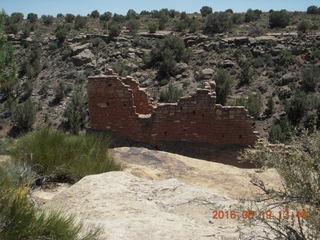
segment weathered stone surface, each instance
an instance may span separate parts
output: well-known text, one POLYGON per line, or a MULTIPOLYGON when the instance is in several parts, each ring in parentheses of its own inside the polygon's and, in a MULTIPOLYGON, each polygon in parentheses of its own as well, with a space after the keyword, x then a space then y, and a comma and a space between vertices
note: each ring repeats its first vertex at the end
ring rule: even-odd
POLYGON ((233 61, 229 60, 227 60, 223 61, 220 65, 220 67, 227 68, 232 68, 236 66, 236 65, 233 61))
POLYGON ((93 53, 88 49, 86 49, 77 55, 72 57, 73 63, 78 66, 92 62, 94 57, 93 53))
POLYGON ((288 74, 283 75, 281 79, 278 83, 278 85, 283 86, 287 85, 292 82, 296 80, 296 78, 297 78, 295 74, 291 73, 286 73, 288 74))
POLYGON ((173 71, 174 74, 177 75, 182 73, 186 71, 186 69, 187 71, 189 67, 188 64, 184 63, 178 63, 173 71))
POLYGON ((285 87, 281 87, 278 91, 278 95, 280 99, 290 98, 292 94, 292 90, 287 86, 283 86, 285 87))
POLYGON ((126 172, 110 172, 86 177, 68 189, 55 196, 44 208, 59 209, 66 213, 73 214, 87 225, 98 224, 104 231, 101 239, 116 240, 156 240, 207 239, 239 239, 239 236, 246 237, 250 235, 255 236, 263 230, 259 227, 245 227, 235 219, 212 219, 212 209, 225 211, 236 210, 241 214, 242 209, 238 202, 215 192, 183 184, 174 179, 165 180, 160 182, 138 178, 126 172), (238 232, 240 228, 242 233, 238 232))
MULTIPOLYGON (((250 175, 255 175, 268 184, 268 187, 276 187, 281 186, 280 178, 274 169, 270 169, 264 172, 258 172, 254 169, 248 169, 240 168, 224 164, 191 158, 176 154, 161 151, 149 150, 145 148, 126 147, 110 149, 110 152, 116 161, 121 162, 124 170, 138 177, 155 180, 161 180, 175 178, 183 183, 208 189, 213 190, 221 194, 234 199, 255 199, 259 190, 250 183, 250 175)), ((228 164, 228 158, 231 153, 224 152, 219 155, 220 158, 224 158, 224 162, 228 164)))
POLYGON ((70 47, 71 50, 74 55, 76 55, 85 50, 86 49, 90 49, 88 48, 92 47, 92 43, 87 43, 82 45, 76 44, 72 44, 70 47))
POLYGON ((214 70, 210 68, 206 68, 206 69, 201 70, 202 76, 203 74, 203 79, 211 79, 214 73, 214 70))

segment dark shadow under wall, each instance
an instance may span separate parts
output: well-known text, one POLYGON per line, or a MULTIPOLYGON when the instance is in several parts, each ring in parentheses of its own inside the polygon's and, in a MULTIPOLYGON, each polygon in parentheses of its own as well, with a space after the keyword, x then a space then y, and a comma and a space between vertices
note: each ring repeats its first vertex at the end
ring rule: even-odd
POLYGON ((109 131, 103 131, 90 129, 86 129, 87 134, 96 134, 106 136, 110 142, 110 148, 125 147, 143 147, 152 150, 157 150, 164 151, 198 159, 215 162, 221 163, 241 168, 256 168, 256 166, 250 163, 246 162, 239 162, 238 158, 241 151, 247 147, 245 146, 229 146, 221 147, 206 143, 177 142, 161 142, 160 144, 154 145, 138 142, 134 141, 127 137, 115 132, 109 131))

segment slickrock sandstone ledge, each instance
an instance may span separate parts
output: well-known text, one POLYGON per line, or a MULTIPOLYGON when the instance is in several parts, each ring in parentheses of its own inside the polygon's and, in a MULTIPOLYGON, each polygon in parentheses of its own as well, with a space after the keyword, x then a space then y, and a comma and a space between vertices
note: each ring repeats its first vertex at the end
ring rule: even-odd
POLYGON ((259 193, 257 188, 250 183, 250 175, 255 174, 270 186, 276 187, 281 185, 279 177, 276 171, 273 168, 264 172, 259 172, 255 169, 245 169, 219 163, 206 161, 161 151, 149 150, 145 148, 126 147, 110 149, 110 151, 116 160, 122 163, 123 170, 131 173, 136 176, 148 179, 159 180, 175 178, 184 183, 213 190, 221 194, 226 195, 234 199, 255 199, 259 193))
POLYGON ((174 179, 159 181, 154 181, 136 177, 126 172, 110 172, 86 177, 68 189, 60 193, 43 207, 47 208, 61 209, 66 213, 73 214, 87 225, 98 225, 105 231, 100 239, 117 240, 177 240, 212 239, 219 240, 244 239, 249 236, 256 236, 262 233, 262 228, 257 226, 253 227, 246 227, 235 220, 228 219, 212 220, 212 209, 227 211, 239 208, 239 202, 221 195, 216 192, 202 189, 198 187, 186 185, 174 179))
MULTIPOLYGON (((241 217, 242 211, 250 209, 250 201, 245 201, 256 196, 257 191, 250 183, 249 174, 255 173, 255 169, 242 169, 227 165, 190 158, 174 154, 142 148, 117 148, 110 150, 115 159, 123 164, 123 172, 112 172, 86 177, 74 185, 58 193, 42 207, 46 209, 60 209, 65 213, 74 215, 87 226, 100 226, 104 232, 101 239, 116 240, 189 240, 199 239, 232 240, 247 239, 251 236, 263 235, 264 227, 255 225, 248 225, 248 220, 224 219, 213 219, 212 210, 230 211, 236 210, 241 217)), ((273 186, 280 186, 279 178, 274 170, 256 174, 273 186)))

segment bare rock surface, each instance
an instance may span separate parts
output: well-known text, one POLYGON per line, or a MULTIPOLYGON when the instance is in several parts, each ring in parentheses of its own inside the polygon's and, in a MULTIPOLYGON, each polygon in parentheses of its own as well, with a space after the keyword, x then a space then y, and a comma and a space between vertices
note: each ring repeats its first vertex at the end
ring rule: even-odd
POLYGON ((80 66, 84 64, 92 62, 94 57, 93 53, 88 49, 86 49, 84 50, 77 55, 72 57, 72 59, 74 63, 76 66, 80 66))
POLYGON ((255 169, 244 169, 228 165, 191 158, 176 154, 161 151, 149 150, 145 148, 126 147, 110 149, 112 154, 117 161, 121 162, 123 166, 123 170, 131 173, 136 176, 148 179, 159 180, 175 178, 184 183, 213 190, 221 194, 226 195, 234 199, 253 199, 257 197, 258 189, 250 183, 250 175, 256 175, 270 186, 275 187, 281 186, 280 178, 275 170, 271 169, 264 172, 259 172, 255 169))
POLYGON ((105 231, 100 239, 117 240, 160 240, 203 239, 248 239, 249 235, 256 236, 264 230, 260 227, 246 227, 235 219, 228 219, 212 220, 212 209, 223 210, 235 210, 239 208, 239 202, 210 190, 184 184, 175 179, 156 181, 139 178, 127 172, 110 172, 104 174, 88 176, 66 190, 60 193, 43 207, 47 208, 60 209, 65 212, 74 215, 88 225, 98 225, 105 231))

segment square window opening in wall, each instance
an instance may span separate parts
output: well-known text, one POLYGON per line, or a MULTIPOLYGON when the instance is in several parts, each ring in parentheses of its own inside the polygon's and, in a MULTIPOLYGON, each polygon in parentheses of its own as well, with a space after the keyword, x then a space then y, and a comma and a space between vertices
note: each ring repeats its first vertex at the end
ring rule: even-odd
POLYGON ((110 103, 108 102, 105 103, 107 104, 105 105, 110 106, 110 103))

